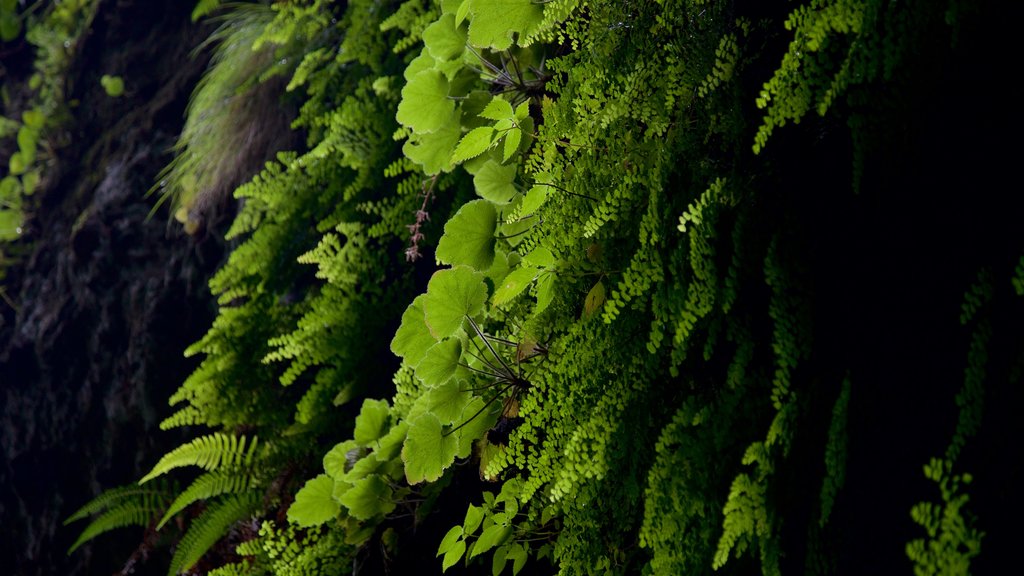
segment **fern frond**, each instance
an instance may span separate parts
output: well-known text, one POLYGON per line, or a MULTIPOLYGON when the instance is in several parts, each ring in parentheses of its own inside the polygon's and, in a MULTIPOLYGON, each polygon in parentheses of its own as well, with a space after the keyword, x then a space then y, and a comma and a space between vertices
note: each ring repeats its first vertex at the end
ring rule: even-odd
POLYGON ((214 433, 194 440, 175 449, 163 456, 150 472, 139 481, 141 485, 175 468, 194 465, 209 470, 249 465, 253 461, 258 441, 255 436, 247 446, 247 437, 229 435, 221 433, 214 433))
POLYGON ((179 542, 171 561, 168 575, 172 576, 193 566, 199 561, 209 548, 225 535, 229 527, 245 518, 256 510, 261 500, 261 495, 253 490, 245 493, 232 495, 213 504, 190 524, 189 529, 179 542))
POLYGON ((161 529, 166 522, 179 512, 196 501, 226 494, 243 492, 249 488, 252 482, 252 476, 244 472, 226 471, 220 470, 201 475, 171 503, 157 525, 157 530, 161 529))
POLYGON ((134 525, 144 527, 149 526, 164 509, 172 491, 164 482, 144 488, 134 485, 124 486, 107 491, 99 495, 66 519, 64 526, 94 514, 101 514, 87 525, 68 551, 68 555, 86 542, 101 534, 117 528, 134 525))

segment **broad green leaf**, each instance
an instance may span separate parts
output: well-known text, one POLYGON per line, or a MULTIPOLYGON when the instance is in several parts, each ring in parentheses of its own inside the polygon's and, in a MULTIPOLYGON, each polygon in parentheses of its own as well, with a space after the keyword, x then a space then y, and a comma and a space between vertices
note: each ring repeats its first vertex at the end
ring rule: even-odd
MULTIPOLYGON (((438 261, 446 264, 471 266, 477 270, 486 271, 492 265, 496 240, 494 234, 497 223, 497 214, 493 205, 489 202, 481 200, 467 202, 445 225, 444 233, 440 240, 435 254, 438 261)), ((428 309, 427 316, 429 325, 431 325, 428 309)))
POLYGON ((539 269, 528 266, 524 266, 517 269, 508 274, 495 291, 492 297, 492 303, 498 306, 502 305, 510 301, 522 293, 537 276, 539 273, 539 269))
POLYGON ((439 60, 453 60, 460 57, 465 47, 467 36, 467 32, 456 24, 456 18, 454 14, 445 14, 423 31, 423 40, 426 47, 432 57, 439 60))
POLYGON ((45 122, 45 116, 38 109, 26 110, 22 115, 22 119, 25 125, 38 129, 42 128, 45 122))
POLYGON ((0 206, 12 204, 18 200, 22 189, 21 184, 18 178, 14 176, 7 176, 0 180, 0 206))
POLYGON ((512 526, 503 526, 499 524, 495 524, 490 526, 483 531, 478 539, 470 556, 470 558, 477 556, 496 546, 503 544, 511 535, 513 531, 512 526))
POLYGON ((403 146, 403 153, 411 160, 421 166, 427 175, 434 175, 440 172, 449 172, 452 168, 451 160, 452 151, 459 141, 461 134, 458 113, 453 113, 449 121, 436 131, 426 134, 413 134, 403 146))
POLYGON ((444 572, 459 561, 466 551, 466 543, 462 540, 458 540, 446 553, 443 559, 442 566, 444 572))
POLYGON ((517 189, 513 183, 516 174, 517 166, 513 164, 507 166, 495 161, 491 161, 485 164, 474 177, 474 184, 477 194, 483 198, 500 205, 508 204, 516 195, 517 189))
POLYGON ((494 129, 489 126, 482 126, 471 130, 463 137, 456 147, 452 155, 451 164, 458 164, 480 155, 484 152, 491 146, 495 133, 494 129))
POLYGON ((415 375, 428 387, 440 386, 449 380, 456 373, 461 356, 462 348, 460 340, 456 338, 450 338, 436 344, 429 349, 420 363, 415 367, 415 375))
POLYGON ((506 546, 500 546, 495 549, 492 558, 492 576, 498 576, 503 569, 506 563, 506 555, 508 547, 506 546))
POLYGON ((452 548, 463 536, 463 528, 459 525, 454 525, 446 534, 439 546, 436 556, 444 554, 452 548))
POLYGON ((320 525, 336 517, 340 512, 340 505, 333 499, 332 494, 334 486, 334 480, 326 474, 322 474, 306 482, 305 486, 296 494, 294 503, 289 507, 287 515, 290 522, 303 527, 310 527, 320 525))
POLYGON ((396 118, 400 123, 411 128, 418 134, 435 132, 451 121, 455 105, 448 97, 449 84, 447 79, 440 71, 429 69, 417 73, 402 90, 402 99, 398 107, 396 118))
MULTIPOLYGON (((461 458, 468 458, 472 453, 473 443, 480 438, 490 429, 494 426, 500 406, 503 399, 499 398, 485 409, 487 402, 482 398, 478 396, 473 398, 464 408, 461 415, 453 425, 461 427, 452 435, 457 437, 458 446, 456 455, 461 458)), ((495 391, 486 393, 491 395, 496 394, 501 389, 495 389, 495 391)), ((488 396, 486 400, 491 400, 492 396, 488 396)))
POLYGON ((425 320, 433 335, 438 338, 447 338, 459 330, 465 316, 475 316, 482 310, 487 294, 487 289, 483 281, 483 275, 466 266, 456 266, 456 267, 435 272, 428 284, 428 290, 424 302, 425 320))
POLYGON ((528 265, 540 268, 550 268, 554 266, 556 260, 554 254, 546 247, 541 246, 536 248, 527 255, 523 257, 523 262, 528 265))
POLYGON ((9 159, 9 173, 12 175, 19 175, 25 172, 27 168, 27 164, 21 152, 14 152, 9 159))
POLYGON ((522 132, 518 127, 513 127, 507 131, 505 138, 503 160, 506 161, 516 153, 520 144, 522 136, 522 132))
POLYGON ((337 444, 323 457, 323 466, 326 473, 333 478, 338 479, 343 477, 359 455, 359 446, 355 440, 347 440, 337 444))
POLYGON ((606 295, 604 284, 599 280, 592 288, 587 295, 584 304, 584 316, 592 316, 605 301, 606 295))
POLYGON ((467 509, 465 519, 462 528, 465 534, 474 534, 479 527, 484 517, 484 513, 483 508, 470 504, 467 509))
POLYGON ((539 314, 545 310, 552 302, 555 294, 554 288, 556 275, 550 272, 541 275, 537 285, 537 306, 535 310, 535 314, 539 314))
POLYGON ((487 47, 497 50, 505 50, 512 46, 513 33, 518 33, 520 41, 531 34, 540 22, 543 14, 543 5, 532 0, 471 0, 470 9, 472 16, 469 28, 469 42, 475 46, 487 47))
POLYGON ((427 298, 425 294, 416 297, 403 313, 401 324, 390 345, 391 351, 396 355, 403 358, 408 365, 415 366, 422 360, 428 349, 436 343, 436 339, 432 336, 425 322, 424 304, 427 298))
POLYGON ((529 117, 529 100, 527 99, 518 105, 515 110, 514 115, 516 121, 521 122, 529 117))
POLYGON ((536 213, 541 206, 545 203, 548 195, 547 186, 542 186, 538 185, 532 187, 526 194, 522 202, 519 207, 519 213, 524 216, 531 214, 536 213))
POLYGON ((23 191, 26 196, 33 194, 41 178, 41 172, 39 168, 25 173, 22 177, 23 191))
MULTIPOLYGON (((474 128, 485 126, 493 127, 491 122, 479 115, 493 99, 489 92, 482 90, 472 90, 461 102, 462 117, 461 122, 463 128, 470 130, 474 128)), ((478 77, 474 80, 478 81, 478 77)))
POLYGON ((457 27, 464 21, 466 17, 469 13, 470 4, 470 0, 462 0, 456 12, 455 17, 455 23, 457 27))
POLYGON ((464 388, 468 388, 464 382, 458 379, 451 379, 446 383, 431 390, 427 395, 426 408, 438 418, 442 425, 450 425, 462 416, 467 406, 473 399, 472 394, 464 388))
POLYGON ((382 461, 388 461, 398 456, 402 445, 406 437, 408 429, 408 423, 403 421, 397 424, 383 437, 375 443, 374 457, 382 461))
POLYGON ((37 145, 38 131, 28 126, 22 126, 19 130, 17 136, 17 141, 19 150, 28 163, 34 161, 37 145))
POLYGON ((516 576, 521 571, 525 564, 528 556, 526 549, 519 543, 512 543, 509 548, 505 558, 513 560, 513 576, 516 576))
POLYGON ((410 423, 408 434, 401 453, 405 469, 406 479, 409 484, 416 484, 426 481, 435 482, 454 461, 458 443, 454 435, 443 436, 440 422, 436 416, 428 412, 420 415, 410 423))
POLYGON ((385 400, 365 399, 360 412, 355 421, 354 438, 360 445, 365 446, 382 437, 388 430, 390 411, 389 403, 385 400))
POLYGON ((345 475, 342 480, 353 484, 373 474, 376 474, 386 462, 383 462, 375 457, 364 456, 357 461, 345 475))
POLYGON ((506 100, 500 97, 494 97, 480 113, 479 116, 496 121, 506 120, 510 120, 514 117, 514 113, 511 104, 506 100))
POLYGON ((391 512, 396 506, 392 490, 380 475, 371 475, 357 482, 340 499, 341 504, 347 508, 352 517, 362 520, 367 520, 379 516, 383 516, 391 512))
POLYGON ((425 46, 418 56, 412 60, 403 72, 403 77, 407 82, 412 80, 420 72, 434 68, 435 60, 430 54, 425 46))

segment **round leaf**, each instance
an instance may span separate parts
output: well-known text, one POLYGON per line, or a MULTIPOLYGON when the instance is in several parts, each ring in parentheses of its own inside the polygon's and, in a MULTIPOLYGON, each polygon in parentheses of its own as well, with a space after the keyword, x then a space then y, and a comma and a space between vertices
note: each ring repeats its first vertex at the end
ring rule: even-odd
MULTIPOLYGON (((467 202, 445 225, 444 232, 436 250, 436 257, 439 262, 454 265, 467 265, 481 271, 487 271, 493 262, 495 241, 494 231, 497 225, 497 213, 492 203, 482 200, 467 202)), ((428 325, 431 323, 428 311, 428 325)))
POLYGON ((423 308, 427 295, 420 295, 409 305, 403 314, 401 324, 390 346, 392 352, 401 357, 411 366, 415 366, 421 362, 428 349, 436 343, 436 339, 432 336, 426 324, 423 308))
POLYGON ((495 161, 490 161, 481 168, 474 177, 474 185, 478 195, 497 204, 503 205, 509 203, 518 191, 513 183, 515 178, 517 166, 515 164, 503 165, 495 161))
POLYGON ((396 507, 392 490, 380 475, 371 475, 354 483, 353 487, 346 492, 340 499, 341 504, 345 506, 352 517, 362 520, 367 520, 390 513, 396 507))
POLYGON ((452 151, 459 141, 461 134, 458 114, 452 114, 450 120, 437 130, 426 134, 413 134, 403 146, 403 153, 411 160, 421 166, 427 175, 432 175, 442 172, 449 172, 452 168, 451 159, 452 151))
POLYGON ((544 5, 533 0, 471 0, 470 9, 471 17, 469 31, 469 42, 476 46, 487 47, 497 50, 505 50, 512 46, 513 33, 518 33, 521 39, 531 34, 542 20, 544 5))
POLYGON ((456 18, 454 14, 445 14, 423 31, 423 40, 426 47, 432 57, 439 60, 453 60, 460 57, 465 47, 467 36, 466 31, 456 25, 456 18))
POLYGON ((460 340, 452 338, 438 343, 431 347, 427 352, 423 360, 416 366, 415 375, 428 387, 439 386, 449 381, 458 368, 458 364, 461 357, 462 346, 460 340))
POLYGON ((436 416, 428 412, 421 415, 410 423, 408 434, 402 450, 402 459, 405 466, 406 479, 409 484, 416 484, 426 481, 435 482, 454 461, 458 443, 454 435, 442 436, 441 424, 436 416))
POLYGON ((483 281, 483 274, 475 271, 465 265, 435 272, 429 283, 424 306, 426 324, 430 329, 432 335, 438 338, 446 338, 454 334, 460 327, 465 317, 477 315, 482 309, 487 296, 487 288, 483 281))
POLYGON ((366 399, 355 421, 354 438, 356 442, 363 446, 367 446, 372 442, 380 438, 387 432, 390 409, 387 400, 380 400, 366 399))
POLYGON ((402 90, 402 100, 398 107, 396 118, 400 123, 411 128, 417 133, 427 133, 437 131, 450 121, 454 110, 454 102, 448 98, 448 80, 442 73, 434 69, 428 69, 417 73, 402 90))
POLYGON ((322 524, 336 517, 340 512, 340 505, 333 499, 332 494, 334 486, 334 480, 326 474, 322 474, 308 481, 302 489, 296 494, 294 503, 289 507, 287 515, 290 522, 303 527, 310 527, 322 524))

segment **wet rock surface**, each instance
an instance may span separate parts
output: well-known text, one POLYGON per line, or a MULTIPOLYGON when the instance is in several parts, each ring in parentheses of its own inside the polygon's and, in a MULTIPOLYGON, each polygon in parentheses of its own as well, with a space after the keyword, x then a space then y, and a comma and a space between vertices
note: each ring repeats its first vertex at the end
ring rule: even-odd
MULTIPOLYGON (((157 430, 160 420, 170 414, 165 400, 193 369, 196 359, 185 359, 181 352, 204 333, 213 318, 214 306, 205 283, 222 259, 224 248, 213 234, 200 238, 187 237, 176 225, 168 226, 165 212, 149 217, 155 198, 145 196, 170 155, 190 92, 205 66, 205 57, 189 57, 210 30, 189 23, 192 3, 175 0, 103 0, 89 35, 82 39, 70 76, 68 102, 74 102, 67 146, 57 152, 26 233, 27 254, 4 282, 17 310, 5 305, 0 320, 0 551, 1 573, 24 575, 63 574, 108 574, 121 571, 143 537, 138 529, 112 532, 68 557, 66 551, 86 523, 63 527, 62 520, 104 489, 133 482, 183 436, 157 430), (121 74, 128 88, 124 97, 111 98, 98 82, 101 74, 121 74)), ((139 564, 135 573, 163 573, 166 561, 139 564)))

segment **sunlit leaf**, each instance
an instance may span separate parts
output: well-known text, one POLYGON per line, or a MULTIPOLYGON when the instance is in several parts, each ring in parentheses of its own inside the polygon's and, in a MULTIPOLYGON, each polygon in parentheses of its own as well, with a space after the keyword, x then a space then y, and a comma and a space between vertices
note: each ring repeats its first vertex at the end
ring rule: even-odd
POLYGON ((426 481, 435 482, 454 461, 458 442, 453 435, 443 436, 440 422, 436 416, 428 412, 419 416, 410 423, 408 434, 401 453, 405 468, 406 479, 410 485, 426 481))
POLYGON ((456 373, 462 350, 461 341, 455 338, 450 338, 436 344, 429 349, 420 363, 415 367, 415 375, 428 387, 438 386, 445 383, 456 373))
POLYGON ((492 303, 499 306, 504 304, 510 301, 522 293, 537 276, 539 272, 537 268, 526 266, 517 269, 508 274, 495 291, 492 297, 492 303))
POLYGON ((416 366, 423 358, 429 348, 434 345, 437 341, 431 334, 425 322, 424 303, 427 297, 426 295, 420 295, 408 306, 402 316, 401 324, 391 343, 390 348, 393 353, 401 357, 411 366, 416 366))
POLYGON ((481 168, 474 177, 474 184, 477 194, 483 198, 500 205, 508 204, 516 194, 517 190, 513 182, 515 178, 517 168, 516 164, 504 165, 495 161, 490 161, 481 168))
POLYGON ((365 446, 383 436, 389 428, 390 406, 386 400, 365 399, 360 412, 355 420, 354 439, 361 445, 365 446))
POLYGON ((468 265, 477 270, 486 271, 493 264, 495 240, 494 232, 497 225, 497 213, 492 203, 482 200, 467 202, 445 225, 444 232, 436 250, 436 257, 439 262, 454 265, 468 265))
POLYGON ((457 26, 455 14, 444 14, 437 20, 423 31, 423 38, 424 44, 432 57, 439 60, 453 60, 460 57, 465 47, 467 36, 466 30, 457 26))
POLYGON ((396 118, 400 123, 413 129, 414 132, 422 134, 437 131, 451 121, 455 105, 448 97, 449 84, 447 78, 439 71, 432 69, 420 71, 411 78, 402 90, 402 99, 397 111, 396 118))
POLYGON ((544 5, 533 0, 471 0, 470 9, 472 16, 469 28, 469 40, 471 44, 496 50, 505 50, 511 47, 514 33, 518 33, 521 38, 530 35, 542 19, 544 5))
POLYGON ((332 494, 334 486, 334 480, 326 474, 322 474, 308 481, 305 485, 295 496, 295 500, 289 508, 287 515, 290 522, 303 527, 310 527, 322 524, 336 517, 340 512, 340 505, 333 499, 332 494))

